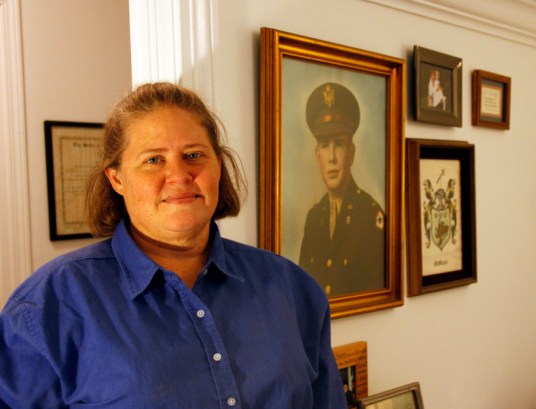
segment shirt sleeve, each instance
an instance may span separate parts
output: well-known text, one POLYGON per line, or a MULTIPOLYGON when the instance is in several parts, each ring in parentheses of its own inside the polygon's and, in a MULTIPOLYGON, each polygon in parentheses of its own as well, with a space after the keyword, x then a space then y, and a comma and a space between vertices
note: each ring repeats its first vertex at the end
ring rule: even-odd
POLYGON ((37 335, 33 330, 34 324, 23 304, 18 304, 11 301, 0 315, 0 408, 62 408, 60 384, 57 375, 49 361, 42 353, 37 335))
POLYGON ((318 377, 313 385, 314 401, 314 409, 347 409, 347 406, 341 378, 333 353, 331 346, 330 311, 328 307, 324 319, 322 329, 320 334, 319 349, 319 356, 318 377))

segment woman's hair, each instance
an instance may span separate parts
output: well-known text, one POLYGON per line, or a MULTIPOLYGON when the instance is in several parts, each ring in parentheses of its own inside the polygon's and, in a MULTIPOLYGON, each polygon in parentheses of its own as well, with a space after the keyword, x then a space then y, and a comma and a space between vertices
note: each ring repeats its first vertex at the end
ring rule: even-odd
POLYGON ((240 211, 242 199, 247 189, 238 159, 233 151, 224 144, 223 124, 205 105, 198 95, 191 91, 173 83, 149 83, 140 86, 128 94, 115 106, 105 125, 102 158, 89 177, 86 192, 86 216, 90 230, 95 237, 106 237, 112 235, 117 225, 126 213, 123 197, 114 191, 105 173, 105 169, 120 167, 123 153, 127 144, 126 131, 131 121, 144 116, 164 106, 176 107, 196 115, 201 121, 201 125, 206 129, 209 139, 216 154, 222 161, 218 203, 213 218, 218 219, 237 215, 240 211))

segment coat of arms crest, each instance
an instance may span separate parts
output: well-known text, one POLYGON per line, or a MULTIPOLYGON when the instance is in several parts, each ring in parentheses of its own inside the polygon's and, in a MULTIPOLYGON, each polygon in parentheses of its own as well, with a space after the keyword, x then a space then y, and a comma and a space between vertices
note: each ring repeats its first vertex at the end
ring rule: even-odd
POLYGON ((441 187, 434 189, 430 180, 426 179, 423 184, 426 199, 423 204, 424 210, 423 214, 427 249, 433 243, 442 251, 448 242, 456 243, 455 235, 457 224, 457 206, 455 198, 455 190, 456 184, 454 179, 449 179, 446 189, 441 187))

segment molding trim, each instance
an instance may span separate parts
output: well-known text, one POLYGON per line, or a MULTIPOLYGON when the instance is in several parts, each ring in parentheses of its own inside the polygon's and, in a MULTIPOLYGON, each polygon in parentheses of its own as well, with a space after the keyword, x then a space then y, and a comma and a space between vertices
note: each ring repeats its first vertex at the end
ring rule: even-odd
MULTIPOLYGON (((0 237, 0 265, 2 269, 0 278, 5 298, 24 279, 31 273, 32 268, 28 178, 27 141, 26 137, 21 35, 20 10, 19 0, 0 0, 0 140, 3 147, 0 154, 0 185, 3 191, 7 192, 0 207, 0 223, 2 230, 0 237)), ((0 305, 6 302, 0 293, 0 305)))
POLYGON ((434 3, 428 0, 365 0, 365 1, 423 17, 452 25, 506 40, 536 48, 536 31, 532 32, 515 26, 492 20, 488 18, 474 14, 461 11, 434 3))
POLYGON ((129 0, 130 12, 132 73, 133 86, 146 82, 169 81, 181 84, 198 92, 209 106, 214 106, 214 57, 217 15, 217 0, 129 0))

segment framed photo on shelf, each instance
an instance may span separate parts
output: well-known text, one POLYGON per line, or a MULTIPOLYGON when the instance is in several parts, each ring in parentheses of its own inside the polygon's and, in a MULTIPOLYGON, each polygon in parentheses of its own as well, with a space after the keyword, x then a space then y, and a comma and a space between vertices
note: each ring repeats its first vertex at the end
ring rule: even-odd
POLYGON ((103 123, 96 123, 57 121, 45 121, 44 125, 49 217, 50 235, 50 240, 65 240, 91 237, 84 215, 86 179, 100 157, 103 139, 103 123))
POLYGON ((406 139, 407 151, 407 210, 408 270, 408 295, 412 296, 469 284, 477 282, 476 248, 475 179, 474 145, 465 142, 406 139))
POLYGON ((333 350, 342 381, 347 400, 349 407, 355 407, 358 399, 368 396, 368 372, 367 349, 367 344, 364 340, 350 344, 334 348, 333 350))
POLYGON ((462 126, 462 59, 421 47, 416 45, 414 49, 415 81, 415 116, 417 121, 460 127, 462 126))
POLYGON ((361 406, 357 406, 361 409, 381 409, 385 408, 394 409, 424 409, 423 401, 419 382, 415 382, 410 384, 389 390, 361 399, 359 402, 361 406))
POLYGON ((330 299, 332 319, 402 305, 403 301, 401 286, 402 250, 401 219, 404 120, 405 61, 399 59, 268 28, 261 28, 260 226, 260 246, 280 254, 296 262, 318 282, 330 299))
POLYGON ((481 70, 474 70, 472 74, 472 125, 498 129, 510 129, 510 110, 511 88, 511 78, 481 70))

